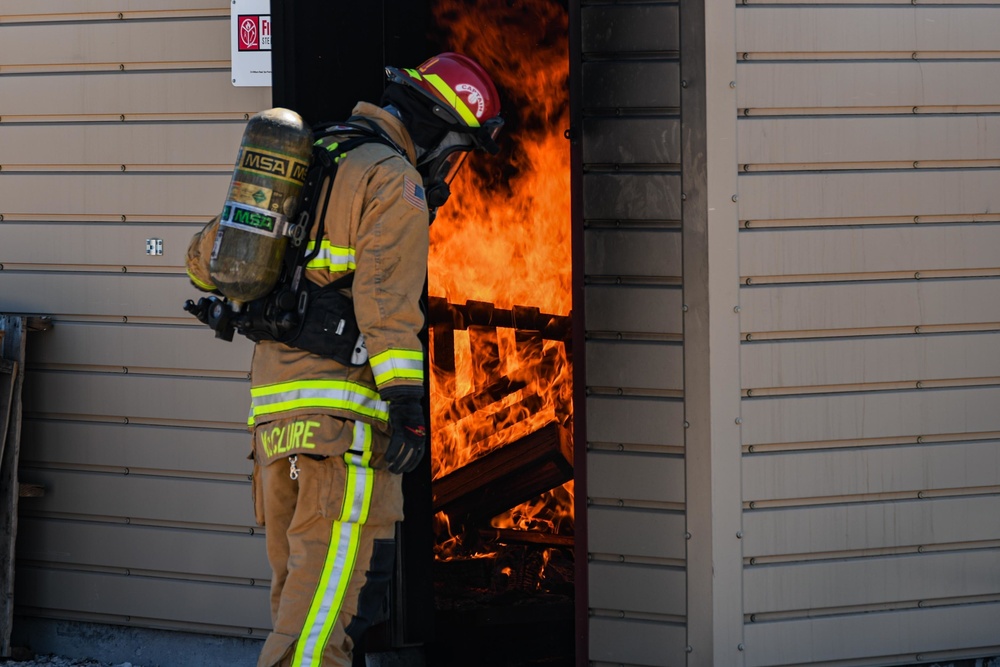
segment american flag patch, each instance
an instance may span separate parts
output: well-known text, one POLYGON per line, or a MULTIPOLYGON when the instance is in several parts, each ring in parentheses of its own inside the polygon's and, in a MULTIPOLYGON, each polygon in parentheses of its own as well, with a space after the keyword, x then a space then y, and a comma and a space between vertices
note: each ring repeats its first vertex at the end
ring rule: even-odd
POLYGON ((403 198, 405 201, 419 210, 426 211, 426 202, 424 188, 412 180, 408 177, 404 177, 403 198))

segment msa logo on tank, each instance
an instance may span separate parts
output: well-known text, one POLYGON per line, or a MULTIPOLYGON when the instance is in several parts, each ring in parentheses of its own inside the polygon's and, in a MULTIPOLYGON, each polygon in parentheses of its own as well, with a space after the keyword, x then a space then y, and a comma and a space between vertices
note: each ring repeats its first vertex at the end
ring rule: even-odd
POLYGON ((273 237, 277 237, 283 232, 285 216, 265 209, 255 207, 237 202, 229 201, 224 206, 219 224, 228 227, 233 227, 258 234, 273 237))
POLYGON ((308 164, 292 157, 248 146, 244 148, 241 154, 238 169, 244 171, 293 182, 299 185, 305 184, 308 168, 308 164))

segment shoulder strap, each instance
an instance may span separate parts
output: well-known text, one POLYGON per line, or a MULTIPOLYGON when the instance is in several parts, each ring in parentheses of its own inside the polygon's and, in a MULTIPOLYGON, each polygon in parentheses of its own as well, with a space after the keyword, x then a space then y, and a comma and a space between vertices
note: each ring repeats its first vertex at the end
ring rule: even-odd
POLYGON ((318 139, 335 134, 358 135, 339 143, 340 148, 349 144, 349 147, 340 152, 344 153, 358 145, 372 141, 377 141, 391 147, 402 156, 406 157, 406 151, 394 141, 384 129, 371 119, 361 116, 352 116, 345 122, 333 122, 321 123, 313 128, 314 137, 318 139))
MULTIPOLYGON (((354 116, 346 123, 325 123, 314 128, 313 160, 307 176, 304 194, 296 220, 300 226, 300 231, 285 255, 285 267, 292 289, 298 292, 306 264, 317 256, 321 250, 319 242, 310 253, 305 252, 313 229, 326 216, 339 161, 348 152, 365 143, 376 142, 385 144, 405 156, 405 151, 393 142, 385 131, 375 123, 366 118, 354 116), (329 175, 331 182, 318 215, 314 215, 316 205, 323 183, 329 175), (324 147, 319 143, 323 137, 345 134, 347 139, 324 147), (363 125, 350 121, 361 121, 363 125)), ((336 281, 339 287, 348 287, 353 280, 353 273, 336 281), (340 284, 348 276, 352 280, 340 284)))

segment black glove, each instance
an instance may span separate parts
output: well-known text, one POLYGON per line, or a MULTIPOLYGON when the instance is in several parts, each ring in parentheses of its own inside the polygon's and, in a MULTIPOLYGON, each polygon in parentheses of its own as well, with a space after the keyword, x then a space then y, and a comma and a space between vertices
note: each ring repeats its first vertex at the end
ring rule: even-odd
POLYGON ((382 397, 389 402, 389 421, 391 428, 390 441, 385 455, 389 471, 393 473, 404 473, 413 471, 422 459, 426 450, 427 434, 423 407, 421 401, 424 389, 408 387, 395 387, 381 391, 382 397))

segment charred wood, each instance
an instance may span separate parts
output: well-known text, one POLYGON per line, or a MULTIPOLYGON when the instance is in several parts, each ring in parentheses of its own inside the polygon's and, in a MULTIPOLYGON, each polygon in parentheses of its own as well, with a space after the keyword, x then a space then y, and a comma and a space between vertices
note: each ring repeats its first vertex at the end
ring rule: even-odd
POLYGON ((516 441, 500 447, 433 482, 432 487, 434 511, 447 513, 453 527, 480 524, 497 515, 569 481, 573 477, 572 457, 569 451, 568 435, 555 423, 549 423, 538 430, 516 441))
POLYGON ((495 382, 483 388, 479 391, 464 396, 455 402, 449 416, 453 417, 457 421, 473 414, 501 400, 505 397, 527 386, 527 381, 513 380, 505 375, 495 382))
POLYGON ((479 535, 482 542, 499 544, 516 545, 530 545, 542 547, 561 548, 573 548, 575 538, 571 535, 561 535, 553 533, 529 530, 498 528, 480 528, 479 535))
POLYGON ((499 381, 501 374, 501 363, 497 329, 475 325, 469 327, 469 335, 470 351, 475 362, 472 369, 473 386, 479 391, 499 381))
POLYGON ((449 325, 454 329, 466 329, 476 325, 497 328, 510 328, 520 331, 532 331, 539 332, 543 338, 551 340, 569 341, 572 333, 572 313, 565 316, 543 313, 537 307, 519 306, 515 305, 510 309, 497 308, 493 303, 478 301, 467 301, 465 305, 453 304, 441 297, 428 297, 428 325, 449 325))

